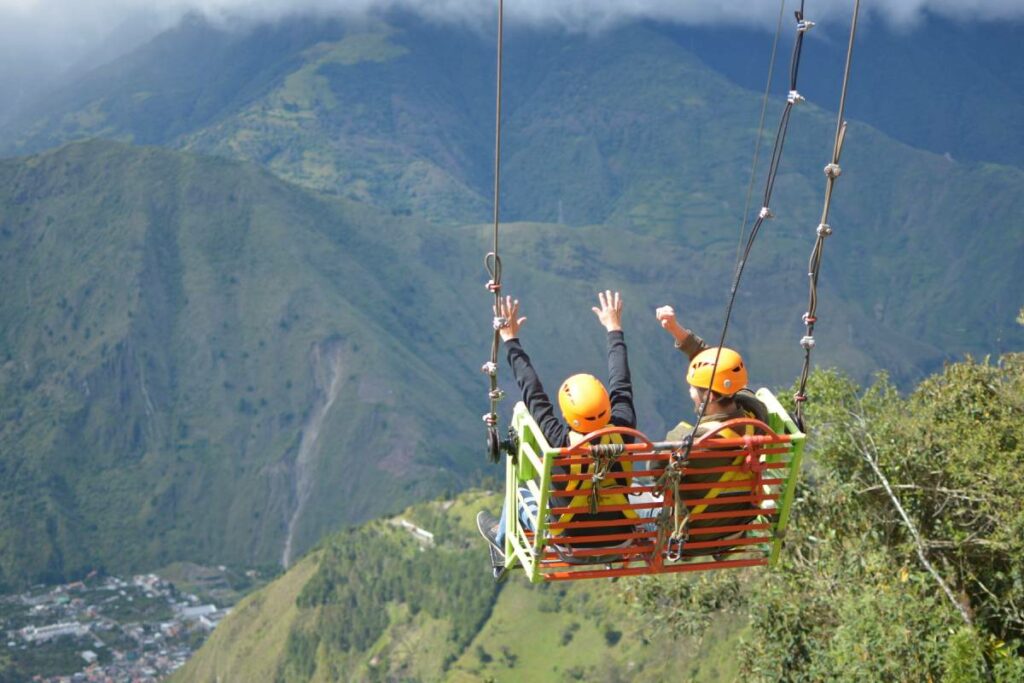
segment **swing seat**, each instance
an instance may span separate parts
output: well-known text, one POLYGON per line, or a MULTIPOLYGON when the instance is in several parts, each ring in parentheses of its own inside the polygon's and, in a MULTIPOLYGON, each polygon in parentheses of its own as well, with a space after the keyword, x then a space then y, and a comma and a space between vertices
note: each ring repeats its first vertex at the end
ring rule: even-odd
POLYGON ((740 417, 718 425, 694 442, 677 482, 659 487, 657 481, 674 455, 683 453, 682 442, 653 442, 637 430, 621 427, 607 427, 590 434, 574 447, 550 447, 523 402, 515 406, 512 425, 518 437, 514 454, 506 458, 505 516, 510 521, 505 539, 506 570, 522 566, 530 583, 775 565, 778 560, 798 477, 805 436, 767 388, 756 393, 768 409, 769 422, 740 417), (611 457, 620 465, 606 475, 596 506, 579 506, 580 489, 566 491, 569 481, 588 482, 611 457), (686 507, 687 529, 681 544, 669 541, 677 498, 686 507), (631 443, 615 446, 597 445, 604 435, 618 433, 631 443), (536 507, 523 505, 523 488, 536 503, 536 507), (621 504, 608 504, 608 497, 617 497, 621 504))

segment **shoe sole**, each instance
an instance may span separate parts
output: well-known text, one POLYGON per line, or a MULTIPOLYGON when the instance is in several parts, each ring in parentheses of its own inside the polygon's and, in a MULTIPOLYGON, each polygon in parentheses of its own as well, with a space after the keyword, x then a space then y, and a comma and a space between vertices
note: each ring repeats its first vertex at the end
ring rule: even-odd
POLYGON ((495 570, 495 579, 499 581, 498 569, 504 572, 505 564, 505 557, 503 549, 498 546, 488 534, 490 525, 483 522, 484 511, 477 514, 476 522, 478 531, 483 538, 487 542, 492 569, 495 570))

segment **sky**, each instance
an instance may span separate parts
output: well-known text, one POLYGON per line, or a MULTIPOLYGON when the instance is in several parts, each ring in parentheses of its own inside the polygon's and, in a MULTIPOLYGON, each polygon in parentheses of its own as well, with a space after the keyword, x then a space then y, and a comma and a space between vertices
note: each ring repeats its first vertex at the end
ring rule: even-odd
MULTIPOLYGON (((419 13, 433 20, 485 25, 492 25, 497 0, 0 0, 0 81, 20 75, 22 80, 63 70, 84 59, 97 59, 117 48, 129 48, 177 22, 187 12, 197 12, 228 26, 248 20, 273 20, 287 15, 312 12, 323 14, 361 14, 399 9, 419 13)), ((565 26, 569 30, 599 30, 625 20, 640 18, 695 24, 740 24, 773 30, 781 0, 505 0, 505 14, 509 22, 565 26)), ((929 13, 966 21, 1024 20, 1024 0, 862 0, 863 11, 870 21, 879 19, 912 29, 915 22, 929 13)), ((847 19, 854 0, 807 0, 807 16, 812 19, 847 19)), ((800 0, 787 0, 787 9, 793 10, 800 0)))

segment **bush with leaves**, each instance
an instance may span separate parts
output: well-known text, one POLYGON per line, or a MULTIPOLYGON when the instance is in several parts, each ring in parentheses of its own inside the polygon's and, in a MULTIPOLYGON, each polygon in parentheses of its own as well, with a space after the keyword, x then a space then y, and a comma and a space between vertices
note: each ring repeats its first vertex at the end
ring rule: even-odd
POLYGON ((708 622, 708 613, 725 608, 748 611, 751 635, 743 639, 741 652, 748 675, 759 680, 1024 680, 1024 472, 1024 355, 1014 354, 996 363, 966 359, 923 381, 911 395, 905 397, 883 376, 865 391, 837 372, 815 372, 810 383, 809 450, 780 567, 772 572, 727 574, 735 579, 709 578, 637 581, 632 584, 639 606, 683 634, 700 635, 708 622))

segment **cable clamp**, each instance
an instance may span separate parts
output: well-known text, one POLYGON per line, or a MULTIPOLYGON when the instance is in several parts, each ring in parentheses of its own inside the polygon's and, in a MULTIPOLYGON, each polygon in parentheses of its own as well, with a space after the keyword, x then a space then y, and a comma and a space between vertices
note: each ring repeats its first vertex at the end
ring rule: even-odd
POLYGON ((775 217, 774 213, 768 206, 762 206, 759 213, 759 218, 764 219, 771 219, 775 217))
POLYGON ((482 365, 481 372, 490 376, 494 378, 497 374, 497 364, 493 362, 489 361, 482 365))
POLYGON ((497 423, 498 417, 496 413, 490 412, 492 413, 487 413, 482 416, 482 421, 490 427, 494 427, 497 423))
POLYGON ((807 335, 801 338, 800 344, 805 350, 809 350, 813 349, 815 345, 815 341, 814 337, 810 335, 807 335))
POLYGON ((826 237, 830 236, 833 232, 831 226, 825 223, 821 223, 817 228, 816 232, 818 236, 822 237, 826 237))
POLYGON ((790 90, 787 97, 787 102, 794 105, 799 104, 805 101, 805 98, 796 90, 790 90))
POLYGON ((494 330, 499 330, 507 327, 510 321, 507 317, 497 316, 493 318, 492 323, 494 330))
POLYGON ((799 32, 805 32, 809 30, 815 26, 816 22, 809 20, 802 19, 798 21, 796 29, 799 32))
POLYGON ((830 163, 824 167, 824 172, 827 177, 831 179, 836 179, 841 175, 842 171, 840 166, 836 163, 830 163))
POLYGON ((493 279, 488 281, 485 285, 485 289, 493 293, 498 293, 501 289, 501 283, 497 282, 493 279))
POLYGON ((505 392, 500 388, 496 388, 488 393, 489 399, 494 402, 502 400, 505 396, 505 392))

